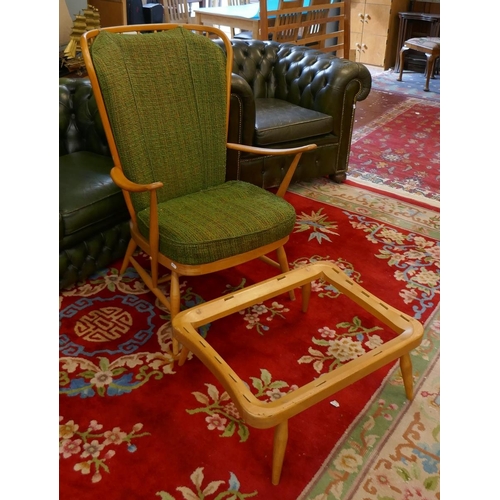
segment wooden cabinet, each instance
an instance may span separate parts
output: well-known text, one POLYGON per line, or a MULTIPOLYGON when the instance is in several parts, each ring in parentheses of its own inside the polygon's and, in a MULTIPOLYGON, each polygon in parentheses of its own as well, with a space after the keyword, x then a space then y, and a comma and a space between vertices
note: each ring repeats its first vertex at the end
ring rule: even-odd
POLYGON ((99 10, 100 14, 101 27, 115 26, 120 25, 127 25, 127 9, 126 0, 91 0, 90 3, 99 10))
POLYGON ((359 0, 351 2, 351 16, 350 20, 351 28, 350 46, 351 50, 351 59, 370 65, 380 66, 386 69, 394 67, 396 59, 398 26, 398 12, 407 8, 408 0, 359 0))

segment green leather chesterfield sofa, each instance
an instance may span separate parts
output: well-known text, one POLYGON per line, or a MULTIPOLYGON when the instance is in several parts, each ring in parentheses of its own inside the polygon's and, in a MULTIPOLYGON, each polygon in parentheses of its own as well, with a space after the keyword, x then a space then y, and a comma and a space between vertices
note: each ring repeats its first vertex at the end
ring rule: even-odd
MULTIPOLYGON (((319 148, 303 155, 292 182, 327 176, 338 183, 346 179, 354 114, 355 103, 368 97, 371 86, 371 76, 366 67, 307 47, 252 40, 233 40, 234 58, 228 141, 275 148, 283 148, 315 142, 319 148)), ((130 235, 128 213, 121 190, 116 187, 109 174, 113 164, 89 80, 85 78, 59 78, 59 236, 59 284, 62 289, 86 278, 124 256, 130 235)), ((291 158, 253 156, 228 150, 227 179, 239 179, 267 188, 278 186, 286 172, 291 158)))
MULTIPOLYGON (((314 142, 319 147, 313 151, 303 154, 292 182, 326 176, 338 183, 346 181, 356 102, 366 99, 371 89, 371 74, 363 64, 343 59, 305 46, 269 41, 247 40, 232 40, 234 52, 232 93, 230 129, 229 141, 257 146, 275 148, 294 147, 314 142)), ((290 160, 285 157, 267 157, 230 151, 229 155, 227 179, 240 179, 267 188, 278 186, 286 172, 290 160)))

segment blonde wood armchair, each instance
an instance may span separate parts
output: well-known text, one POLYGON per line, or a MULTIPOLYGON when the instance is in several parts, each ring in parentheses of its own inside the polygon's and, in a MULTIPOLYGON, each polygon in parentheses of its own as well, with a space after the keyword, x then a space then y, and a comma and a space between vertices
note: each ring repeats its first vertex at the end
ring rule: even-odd
MULTIPOLYGON (((131 237, 120 273, 132 264, 147 286, 170 313, 172 321, 181 309, 180 277, 201 275, 229 268, 259 258, 286 273, 289 268, 284 247, 295 224, 295 209, 283 198, 302 153, 314 149, 314 144, 288 149, 266 149, 227 143, 233 53, 229 38, 220 30, 210 26, 170 24, 166 23, 112 27, 89 31, 82 36, 82 52, 115 166, 111 172, 112 180, 122 189, 131 219, 131 237), (290 155, 291 165, 276 195, 257 186, 241 181, 225 181, 227 148, 267 155, 290 155), (150 257, 150 267, 144 267, 134 255, 138 247, 150 257), (226 54, 208 37, 216 36, 224 42, 226 54), (267 255, 276 252, 277 261, 267 255), (162 287, 169 283, 168 291, 162 287), (161 276, 162 268, 168 271, 161 276)), ((172 341, 172 358, 183 364, 188 354, 186 345, 179 356, 179 347, 175 337, 172 341)))

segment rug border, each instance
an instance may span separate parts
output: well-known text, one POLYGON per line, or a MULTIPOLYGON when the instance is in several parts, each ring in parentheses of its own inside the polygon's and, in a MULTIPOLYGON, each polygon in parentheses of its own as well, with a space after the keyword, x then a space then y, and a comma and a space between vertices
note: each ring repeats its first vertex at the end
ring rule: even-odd
MULTIPOLYGON (((366 413, 383 391, 388 382, 394 374, 399 368, 399 363, 395 362, 394 366, 390 370, 370 399, 345 431, 341 437, 334 446, 317 471, 305 487, 297 498, 297 500, 310 500, 308 495, 312 492, 318 481, 327 473, 329 466, 333 459, 343 447, 354 429, 365 418, 366 413)), ((434 359, 427 364, 425 370, 416 384, 414 388, 416 394, 421 386, 425 381, 428 373, 440 358, 440 348, 435 353, 434 359)), ((440 312, 440 303, 438 303, 435 309, 425 323, 424 328, 427 330, 440 312)), ((391 433, 403 417, 411 407, 411 400, 410 404, 405 407, 391 425, 391 433)), ((341 500, 348 500, 353 498, 348 496, 356 492, 356 486, 360 484, 357 477, 346 494, 341 500)), ((365 477, 364 470, 369 470, 369 467, 378 453, 374 452, 364 465, 362 470, 359 475, 365 477)), ((376 449, 380 449, 381 442, 385 442, 385 438, 377 444, 376 449)))
POLYGON ((384 195, 389 195, 393 198, 431 210, 440 212, 440 201, 430 199, 423 196, 411 194, 399 189, 382 185, 380 186, 364 179, 348 179, 345 180, 345 184, 351 185, 358 188, 363 189, 384 195))

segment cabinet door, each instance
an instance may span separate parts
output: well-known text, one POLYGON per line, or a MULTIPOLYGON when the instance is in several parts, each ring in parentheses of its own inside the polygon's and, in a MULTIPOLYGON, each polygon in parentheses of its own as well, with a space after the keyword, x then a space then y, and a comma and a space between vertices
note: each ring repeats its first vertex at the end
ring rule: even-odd
POLYGON ((351 16, 350 20, 351 26, 351 33, 363 33, 365 10, 365 2, 351 2, 351 16))
POLYGON ((387 36, 389 28, 390 14, 390 6, 384 5, 367 4, 366 7, 364 17, 364 23, 363 34, 370 34, 382 36, 387 36))
POLYGON ((126 25, 127 21, 126 0, 92 0, 91 4, 99 10, 100 16, 100 23, 101 27, 115 26, 120 25, 126 25))
POLYGON ((352 60, 356 61, 357 62, 361 62, 361 56, 362 38, 362 34, 360 33, 351 32, 350 43, 351 52, 352 51, 354 51, 355 56, 352 60))
POLYGON ((378 66, 383 66, 386 52, 387 37, 364 33, 362 38, 359 62, 366 64, 378 66))

